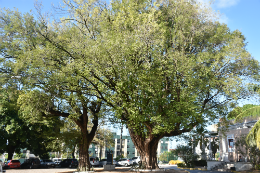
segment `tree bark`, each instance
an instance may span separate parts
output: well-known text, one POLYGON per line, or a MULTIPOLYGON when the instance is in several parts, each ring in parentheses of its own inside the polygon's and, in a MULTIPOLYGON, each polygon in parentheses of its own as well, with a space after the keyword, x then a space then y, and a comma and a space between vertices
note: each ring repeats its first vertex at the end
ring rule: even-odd
POLYGON ((89 108, 92 113, 93 117, 92 124, 93 122, 93 125, 90 132, 88 130, 88 113, 87 108, 83 107, 83 112, 79 119, 74 122, 80 127, 81 131, 81 140, 79 144, 79 163, 78 167, 79 171, 90 171, 91 165, 89 159, 89 154, 88 152, 89 146, 94 137, 97 130, 98 124, 98 114, 100 110, 101 106, 101 103, 98 103, 92 102, 92 104, 89 108))
POLYGON ((8 160, 12 160, 15 149, 15 146, 11 146, 9 145, 7 149, 8 149, 8 160))
POLYGON ((75 159, 75 147, 77 146, 73 146, 72 153, 72 158, 75 159))
MULTIPOLYGON (((91 165, 89 159, 89 154, 88 152, 89 146, 94 137, 97 130, 98 124, 98 114, 101 109, 102 102, 96 101, 98 102, 92 101, 90 105, 91 106, 83 106, 83 113, 79 108, 75 110, 80 116, 78 119, 73 119, 76 124, 78 125, 81 130, 81 140, 79 143, 79 163, 78 167, 79 171, 89 171, 91 167, 91 165), (88 127, 89 119, 88 110, 90 111, 93 116, 92 121, 91 129, 89 132, 88 127)), ((60 111, 57 111, 53 109, 50 109, 49 112, 54 116, 69 117, 70 113, 64 113, 60 111)))
POLYGON ((133 130, 129 129, 129 132, 132 140, 137 150, 140 154, 141 160, 141 164, 143 168, 148 169, 158 169, 157 156, 157 149, 159 140, 163 137, 150 135, 149 138, 143 139, 145 138, 140 135, 136 134, 133 130))
POLYGON ((89 155, 88 151, 90 143, 87 139, 87 136, 86 135, 82 135, 82 140, 79 145, 79 162, 78 169, 81 171, 89 171, 91 166, 90 163, 89 159, 89 155))

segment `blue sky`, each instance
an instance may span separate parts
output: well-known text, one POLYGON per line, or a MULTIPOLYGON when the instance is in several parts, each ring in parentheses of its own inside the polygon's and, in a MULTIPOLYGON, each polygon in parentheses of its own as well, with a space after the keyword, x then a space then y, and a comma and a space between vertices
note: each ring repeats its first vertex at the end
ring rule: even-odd
MULTIPOLYGON (((219 11, 221 15, 219 19, 221 23, 226 23, 232 32, 237 29, 243 33, 246 38, 246 42, 248 42, 247 49, 251 54, 254 58, 260 61, 260 43, 259 45, 260 37, 260 24, 259 20, 260 16, 260 9, 259 11, 260 4, 260 0, 216 0, 211 6, 215 11, 219 11)), ((29 12, 30 10, 34 10, 34 0, 0 0, 0 8, 10 8, 8 9, 18 8, 22 12, 29 12)), ((62 0, 42 0, 42 3, 46 11, 50 10, 53 4, 57 6, 62 0)), ((170 148, 174 148, 176 146, 173 142, 170 146, 170 148)), ((198 0, 205 3, 209 2, 209 0, 198 0)), ((127 134, 127 131, 124 127, 124 134, 127 134)))

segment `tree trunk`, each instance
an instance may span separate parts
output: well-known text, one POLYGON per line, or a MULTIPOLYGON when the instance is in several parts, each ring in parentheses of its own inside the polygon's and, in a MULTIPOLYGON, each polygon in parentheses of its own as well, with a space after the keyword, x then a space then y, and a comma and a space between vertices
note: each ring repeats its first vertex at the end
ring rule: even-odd
POLYGON ((102 153, 102 147, 104 146, 100 145, 100 149, 99 158, 101 161, 102 153))
POLYGON ((72 158, 75 159, 75 146, 73 146, 72 153, 72 158))
POLYGON ((88 143, 87 137, 86 135, 82 135, 82 140, 79 145, 79 163, 78 167, 79 171, 89 171, 91 167, 89 159, 89 155, 88 151, 90 143, 89 141, 88 143))
POLYGON ((157 153, 158 143, 161 138, 162 137, 156 137, 152 135, 151 135, 147 138, 144 141, 144 138, 140 135, 135 134, 134 132, 129 129, 129 132, 132 140, 136 148, 140 154, 141 160, 141 164, 144 169, 158 169, 157 157, 157 153))
POLYGON ((155 142, 155 143, 151 144, 153 143, 146 144, 142 147, 138 149, 137 149, 140 154, 141 158, 142 165, 147 169, 158 169, 157 157, 156 153, 157 151, 158 141, 157 143, 155 142))
POLYGON ((7 149, 8 149, 8 160, 12 160, 15 149, 15 148, 16 147, 12 146, 9 145, 7 149))
POLYGON ((101 103, 98 103, 92 102, 92 106, 90 108, 91 112, 94 117, 92 121, 93 125, 90 132, 88 132, 88 115, 87 110, 84 106, 83 109, 83 113, 78 120, 75 121, 78 126, 80 127, 81 131, 81 140, 79 144, 79 163, 78 167, 79 171, 90 171, 91 165, 89 160, 89 156, 88 149, 89 151, 89 146, 94 137, 97 130, 98 124, 98 112, 100 111, 101 103))

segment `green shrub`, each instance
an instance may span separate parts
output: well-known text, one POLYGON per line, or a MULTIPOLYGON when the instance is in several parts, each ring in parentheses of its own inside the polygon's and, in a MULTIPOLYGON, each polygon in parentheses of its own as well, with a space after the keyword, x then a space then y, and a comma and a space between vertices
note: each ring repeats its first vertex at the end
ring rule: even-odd
POLYGON ((207 166, 207 161, 205 160, 199 160, 197 161, 193 161, 193 164, 196 166, 207 166))
POLYGON ((183 163, 177 163, 177 167, 182 167, 183 168, 187 166, 183 163))

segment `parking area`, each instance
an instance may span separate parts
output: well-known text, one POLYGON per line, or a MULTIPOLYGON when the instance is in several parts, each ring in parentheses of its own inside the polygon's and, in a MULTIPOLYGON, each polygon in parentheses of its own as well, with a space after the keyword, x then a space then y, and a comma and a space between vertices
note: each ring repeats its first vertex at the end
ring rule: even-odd
MULTIPOLYGON (((6 173, 71 173, 77 169, 73 168, 51 168, 49 169, 8 169, 7 168, 6 173)), ((176 165, 159 165, 160 168, 165 169, 175 170, 179 173, 180 172, 178 171, 183 172, 185 171, 183 170, 178 169, 176 165)), ((190 173, 227 173, 227 172, 209 171, 190 170, 186 170, 190 173)), ((129 167, 116 167, 116 172, 124 172, 129 170, 131 168, 129 167)), ((97 167, 94 169, 98 172, 102 172, 103 168, 101 167, 97 167)))
POLYGON ((66 172, 72 172, 77 170, 74 168, 54 168, 52 169, 8 169, 7 168, 6 173, 51 173, 66 172))

